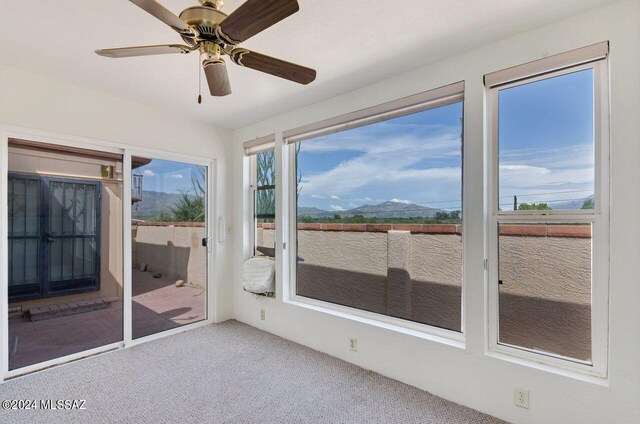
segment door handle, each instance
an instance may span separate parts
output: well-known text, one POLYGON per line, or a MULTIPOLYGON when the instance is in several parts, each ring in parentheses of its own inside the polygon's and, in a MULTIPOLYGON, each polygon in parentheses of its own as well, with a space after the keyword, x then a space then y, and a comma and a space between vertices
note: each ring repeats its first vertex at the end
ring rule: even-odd
POLYGON ((218 242, 221 243, 225 242, 226 236, 226 225, 224 217, 220 216, 218 220, 218 242))
POLYGON ((45 232, 43 234, 43 240, 49 243, 52 243, 55 239, 52 235, 51 233, 45 232))

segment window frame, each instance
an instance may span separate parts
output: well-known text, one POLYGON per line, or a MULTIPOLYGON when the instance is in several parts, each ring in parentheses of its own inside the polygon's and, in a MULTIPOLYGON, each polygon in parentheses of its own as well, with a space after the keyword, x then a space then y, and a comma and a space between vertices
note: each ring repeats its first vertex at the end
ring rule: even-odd
POLYGON ((535 75, 523 74, 521 78, 486 87, 486 109, 488 149, 489 153, 485 162, 488 178, 486 202, 486 245, 488 249, 487 285, 488 301, 488 332, 486 344, 487 353, 506 358, 515 358, 600 377, 607 378, 608 346, 609 243, 609 96, 608 62, 606 55, 576 64, 568 63, 563 67, 543 71, 538 69, 535 75), (595 208, 590 210, 557 210, 499 211, 499 142, 498 137, 499 91, 579 71, 593 69, 594 91, 594 197, 595 208), (499 259, 498 254, 499 244, 498 225, 511 223, 592 223, 591 288, 591 363, 525 348, 499 343, 499 259))
MULTIPOLYGON (((259 218, 256 213, 256 208, 257 204, 256 199, 258 191, 263 190, 274 190, 275 195, 276 185, 264 186, 257 186, 257 159, 258 155, 266 152, 262 152, 251 156, 250 175, 251 180, 250 185, 250 221, 252 224, 253 231, 251 231, 250 240, 252 249, 251 250, 251 257, 257 257, 257 232, 258 228, 257 226, 259 218)), ((274 215, 273 213, 274 225, 276 220, 275 207, 276 201, 274 199, 274 215)), ((273 257, 267 256, 263 256, 273 259, 275 259, 276 250, 273 257)))
POLYGON ((463 224, 462 235, 463 250, 462 255, 461 325, 460 332, 404 319, 302 296, 297 294, 297 176, 296 149, 297 143, 305 140, 372 124, 456 103, 462 103, 463 117, 462 121, 461 174, 462 191, 461 195, 463 223, 465 214, 464 201, 466 196, 464 180, 465 147, 464 132, 465 82, 461 81, 410 96, 335 117, 286 131, 282 134, 286 176, 283 180, 283 184, 285 226, 288 231, 284 238, 290 247, 289 252, 284 255, 284 268, 288 270, 289 277, 285 283, 283 301, 307 308, 428 339, 461 348, 465 347, 466 334, 465 291, 465 267, 467 256, 467 236, 463 224))
MULTIPOLYGON (((243 143, 244 153, 249 158, 249 221, 251 224, 251 231, 249 232, 250 254, 251 258, 255 258, 257 251, 257 227, 256 204, 256 196, 259 189, 257 185, 257 158, 259 154, 271 151, 275 152, 275 133, 243 143)), ((278 196, 276 188, 276 183, 271 187, 274 191, 274 224, 277 217, 275 210, 278 200, 278 196)), ((275 259, 278 253, 276 248, 275 250, 274 257, 270 259, 275 259)), ((274 168, 274 178, 276 171, 274 168)))
POLYGON ((250 162, 249 185, 249 221, 251 224, 251 230, 249 234, 250 250, 252 258, 256 257, 257 227, 257 221, 255 212, 256 206, 255 198, 256 194, 255 194, 257 183, 257 155, 252 155, 248 157, 250 162))

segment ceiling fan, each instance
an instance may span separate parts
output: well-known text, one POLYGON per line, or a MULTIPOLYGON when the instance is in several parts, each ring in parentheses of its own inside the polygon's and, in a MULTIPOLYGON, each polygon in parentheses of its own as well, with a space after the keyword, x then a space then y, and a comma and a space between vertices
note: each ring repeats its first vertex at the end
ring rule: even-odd
POLYGON ((174 44, 143 46, 96 50, 97 54, 105 57, 116 58, 179 53, 184 54, 199 51, 211 96, 226 96, 232 93, 225 62, 221 56, 228 56, 230 60, 238 65, 260 71, 305 85, 315 80, 316 76, 315 70, 238 47, 241 43, 298 11, 299 6, 296 0, 248 0, 229 16, 220 10, 223 5, 223 0, 199 0, 201 5, 187 8, 177 16, 155 0, 129 0, 166 24, 178 33, 186 44, 174 44))

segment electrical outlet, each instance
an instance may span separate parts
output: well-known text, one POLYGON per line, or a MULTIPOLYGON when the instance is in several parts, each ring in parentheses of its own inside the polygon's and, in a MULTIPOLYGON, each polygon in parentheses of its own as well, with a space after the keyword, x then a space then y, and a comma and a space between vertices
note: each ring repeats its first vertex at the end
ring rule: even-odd
POLYGON ((260 312, 260 319, 264 321, 266 318, 266 313, 264 309, 261 309, 260 312))
POLYGON ((357 338, 350 338, 349 341, 349 347, 351 351, 356 352, 357 352, 358 347, 357 342, 357 338))
POLYGON ((529 391, 527 390, 516 388, 514 391, 514 404, 519 407, 527 409, 529 409, 529 391))

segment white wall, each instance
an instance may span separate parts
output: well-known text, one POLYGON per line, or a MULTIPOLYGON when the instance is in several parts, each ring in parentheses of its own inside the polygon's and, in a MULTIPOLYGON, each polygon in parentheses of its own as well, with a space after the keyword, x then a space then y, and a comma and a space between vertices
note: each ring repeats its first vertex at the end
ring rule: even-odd
MULTIPOLYGON (((640 132, 640 3, 635 0, 619 2, 503 40, 346 94, 239 130, 234 133, 234 207, 237 219, 244 216, 242 237, 238 234, 234 251, 234 310, 236 319, 501 418, 518 423, 640 423, 640 272, 638 260, 640 225, 636 212, 640 207, 637 185, 640 181, 640 144, 637 139, 640 132), (243 258, 248 257, 249 211, 247 160, 242 157, 241 142, 275 132, 279 138, 276 153, 279 176, 283 175, 283 156, 279 135, 285 130, 455 82, 466 81, 465 120, 465 194, 466 270, 465 275, 466 345, 464 349, 284 302, 282 295, 288 284, 282 254, 277 265, 277 299, 259 301, 241 290, 240 277, 243 258), (484 87, 482 78, 484 74, 597 42, 610 39, 611 119, 611 183, 610 350, 609 379, 600 383, 487 356, 484 351, 486 342, 483 204, 484 87), (526 411, 513 405, 513 387, 531 389, 531 408, 526 411), (349 352, 347 337, 359 338, 358 353, 349 352), (266 309, 266 322, 259 319, 261 307, 266 309)), ((280 216, 284 205, 278 202, 280 216)), ((281 217, 277 228, 284 228, 281 217)))
MULTIPOLYGON (((24 71, 0 64, 0 124, 59 134, 63 139, 67 136, 81 137, 163 151, 195 155, 196 157, 217 159, 217 196, 215 200, 218 215, 230 217, 232 205, 228 188, 231 179, 230 148, 231 132, 169 112, 159 110, 145 105, 24 71)), ((232 243, 228 240, 225 244, 218 244, 215 261, 216 277, 219 283, 216 287, 216 321, 224 321, 232 316, 230 277, 232 273, 229 264, 232 243)), ((217 216, 210 221, 217 229, 217 216)))

